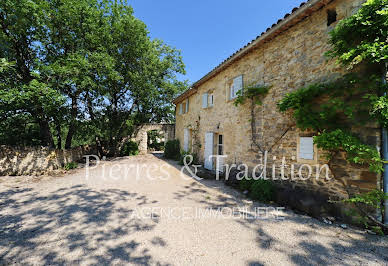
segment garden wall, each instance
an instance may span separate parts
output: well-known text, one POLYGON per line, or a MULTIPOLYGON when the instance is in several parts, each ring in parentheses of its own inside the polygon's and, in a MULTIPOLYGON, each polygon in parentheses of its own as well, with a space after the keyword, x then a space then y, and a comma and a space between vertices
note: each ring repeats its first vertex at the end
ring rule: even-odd
POLYGON ((61 150, 45 147, 14 147, 2 145, 0 147, 0 176, 11 175, 37 175, 52 171, 63 167, 67 163, 81 160, 85 154, 96 154, 95 147, 86 145, 66 150, 61 150))

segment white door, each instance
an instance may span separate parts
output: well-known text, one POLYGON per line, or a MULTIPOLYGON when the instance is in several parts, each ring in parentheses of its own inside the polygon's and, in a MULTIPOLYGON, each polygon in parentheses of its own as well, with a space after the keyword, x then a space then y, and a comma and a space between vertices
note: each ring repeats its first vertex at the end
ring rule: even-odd
POLYGON ((189 130, 190 129, 186 128, 184 130, 184 151, 186 151, 186 153, 189 149, 189 130))
POLYGON ((205 140, 204 159, 204 167, 209 170, 213 170, 213 158, 209 157, 213 155, 213 150, 214 144, 213 146, 214 138, 214 133, 212 132, 207 132, 205 135, 205 140))

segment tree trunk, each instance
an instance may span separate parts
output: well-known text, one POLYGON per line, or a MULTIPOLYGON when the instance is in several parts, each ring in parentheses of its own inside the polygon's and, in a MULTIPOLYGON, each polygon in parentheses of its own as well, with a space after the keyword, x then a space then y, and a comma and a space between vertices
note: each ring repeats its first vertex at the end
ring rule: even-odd
POLYGON ((49 124, 47 120, 39 120, 40 131, 41 145, 44 146, 54 147, 54 142, 50 131, 49 124))
POLYGON ((55 120, 56 127, 56 131, 57 145, 57 149, 62 149, 62 144, 61 129, 61 125, 59 121, 57 120, 55 120))
POLYGON ((71 121, 69 125, 69 129, 66 137, 65 148, 66 149, 70 149, 72 145, 72 139, 74 134, 76 130, 76 119, 78 112, 77 97, 73 96, 72 98, 71 117, 71 121))

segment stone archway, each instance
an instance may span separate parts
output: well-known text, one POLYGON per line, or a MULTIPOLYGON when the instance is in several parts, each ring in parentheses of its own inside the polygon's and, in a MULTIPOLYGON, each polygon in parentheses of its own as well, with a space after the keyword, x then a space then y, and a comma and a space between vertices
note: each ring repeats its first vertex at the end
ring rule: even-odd
POLYGON ((175 124, 145 124, 141 126, 136 135, 135 140, 138 144, 139 148, 139 153, 142 154, 146 154, 148 149, 147 141, 148 137, 147 131, 156 130, 163 131, 165 141, 171 140, 175 138, 175 124))

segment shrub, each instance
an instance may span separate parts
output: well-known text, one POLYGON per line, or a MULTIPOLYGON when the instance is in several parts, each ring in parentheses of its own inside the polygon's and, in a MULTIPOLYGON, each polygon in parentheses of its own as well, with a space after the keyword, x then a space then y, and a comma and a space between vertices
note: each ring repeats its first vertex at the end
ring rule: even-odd
POLYGON ((240 181, 239 188, 243 191, 244 191, 248 190, 249 194, 248 195, 250 198, 264 202, 269 202, 273 200, 275 191, 273 184, 270 180, 260 179, 256 180, 252 179, 243 179, 240 181))
POLYGON ((66 163, 64 166, 64 168, 66 171, 77 168, 78 166, 79 165, 75 162, 68 162, 70 163, 66 163))
POLYGON ((128 156, 137 155, 139 153, 138 144, 136 142, 132 141, 127 141, 123 146, 120 152, 120 155, 123 156, 128 156))
POLYGON ((247 191, 249 191, 252 184, 254 180, 250 179, 245 179, 245 178, 241 180, 239 184, 239 189, 243 191, 249 190, 247 191))
POLYGON ((180 160, 180 145, 179 140, 175 139, 177 140, 170 140, 166 142, 165 147, 164 156, 169 159, 180 160))
POLYGON ((184 160, 185 156, 189 155, 193 156, 192 157, 191 163, 189 158, 186 159, 186 162, 190 164, 187 165, 198 164, 198 158, 197 154, 189 152, 183 151, 182 151, 180 155, 179 163, 180 165, 184 165, 184 160))
POLYGON ((253 182, 250 189, 249 197, 255 200, 258 200, 264 202, 269 202, 273 200, 274 198, 274 194, 275 190, 272 182, 268 180, 260 179, 256 180, 253 180, 253 182))

